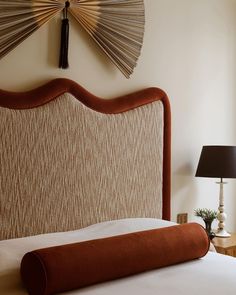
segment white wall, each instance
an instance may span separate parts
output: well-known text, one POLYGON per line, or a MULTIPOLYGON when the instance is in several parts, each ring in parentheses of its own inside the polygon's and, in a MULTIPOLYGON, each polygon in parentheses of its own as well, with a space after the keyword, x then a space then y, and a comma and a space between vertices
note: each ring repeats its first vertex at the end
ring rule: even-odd
MULTIPOLYGON (((176 220, 176 214, 180 212, 189 212, 190 219, 194 219, 193 210, 198 207, 205 207, 217 209, 218 199, 218 188, 213 179, 196 179, 194 175, 202 145, 209 144, 236 144, 235 128, 236 120, 234 116, 236 107, 236 85, 234 80, 236 76, 236 1, 232 0, 146 0, 146 29, 143 50, 137 67, 131 79, 127 80, 119 72, 99 50, 75 22, 71 20, 70 41, 70 69, 65 71, 57 69, 60 28, 60 19, 56 18, 35 33, 0 61, 0 88, 18 91, 27 90, 42 84, 50 79, 58 77, 65 77, 73 79, 95 94, 107 98, 126 93, 146 87, 155 86, 162 88, 168 93, 172 107, 172 170, 173 174, 172 183, 172 220, 176 220)), ((228 213, 228 230, 236 230, 236 181, 230 179, 225 191, 226 197, 226 209, 228 213)))

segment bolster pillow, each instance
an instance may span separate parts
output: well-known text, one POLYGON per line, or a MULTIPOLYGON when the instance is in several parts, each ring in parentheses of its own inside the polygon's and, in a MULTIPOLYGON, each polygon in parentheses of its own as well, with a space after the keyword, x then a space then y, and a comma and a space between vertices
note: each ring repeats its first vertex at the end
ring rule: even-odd
POLYGON ((209 239, 203 227, 196 223, 190 223, 188 224, 179 225, 163 228, 143 231, 122 235, 59 246, 41 249, 30 252, 24 255, 21 264, 21 274, 23 282, 30 295, 47 295, 84 287, 93 284, 127 276, 154 269, 202 257, 207 253, 210 244, 209 239))

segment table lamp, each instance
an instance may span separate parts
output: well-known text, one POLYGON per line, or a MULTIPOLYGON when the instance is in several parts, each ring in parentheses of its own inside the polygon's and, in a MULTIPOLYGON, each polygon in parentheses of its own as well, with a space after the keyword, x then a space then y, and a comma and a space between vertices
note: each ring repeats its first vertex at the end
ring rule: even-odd
POLYGON ((220 178, 220 182, 217 182, 220 186, 218 215, 217 218, 219 222, 218 224, 218 228, 215 234, 219 237, 230 237, 230 235, 225 229, 225 221, 227 216, 224 210, 224 201, 223 186, 226 182, 223 181, 224 178, 236 178, 236 146, 203 146, 200 157, 195 177, 196 176, 199 177, 220 178))

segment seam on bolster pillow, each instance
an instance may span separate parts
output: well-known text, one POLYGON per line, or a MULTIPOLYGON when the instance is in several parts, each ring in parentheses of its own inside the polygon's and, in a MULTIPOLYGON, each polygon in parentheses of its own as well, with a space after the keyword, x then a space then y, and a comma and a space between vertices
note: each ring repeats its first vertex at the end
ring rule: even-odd
POLYGON ((21 265, 21 270, 25 265, 27 269, 27 275, 24 275, 24 283, 27 287, 29 294, 50 294, 47 292, 48 280, 47 275, 46 264, 41 258, 40 254, 38 254, 36 249, 36 251, 29 252, 28 254, 30 255, 24 255, 21 265), (37 288, 37 290, 34 289, 37 288))
POLYGON ((158 268, 167 266, 191 260, 205 256, 209 249, 210 243, 209 239, 203 227, 195 222, 163 228, 143 231, 105 238, 41 249, 26 253, 23 258, 21 264, 21 274, 23 282, 30 295, 47 295, 79 288, 97 283, 119 278, 158 268))

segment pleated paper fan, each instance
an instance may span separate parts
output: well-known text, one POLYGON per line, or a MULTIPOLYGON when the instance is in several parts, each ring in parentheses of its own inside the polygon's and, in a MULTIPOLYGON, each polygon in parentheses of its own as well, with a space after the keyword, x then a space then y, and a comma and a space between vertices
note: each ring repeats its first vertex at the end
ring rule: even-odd
POLYGON ((144 8, 144 0, 73 0, 69 1, 59 0, 24 1, 10 0, 0 1, 0 59, 45 23, 55 16, 58 13, 63 12, 63 20, 61 38, 60 67, 67 68, 68 64, 67 56, 68 50, 69 26, 67 17, 67 13, 71 14, 87 32, 122 73, 128 78, 132 73, 140 55, 143 41, 145 19, 144 8))
POLYGON ((69 10, 75 18, 84 28, 89 34, 104 51, 108 56, 123 73, 127 77, 132 73, 140 54, 143 40, 144 28, 144 5, 143 1, 131 0, 120 0, 116 1, 112 0, 98 1, 85 0, 79 1, 73 0, 69 9, 69 10))
POLYGON ((0 57, 2 57, 14 48, 35 31, 45 23, 55 16, 56 14, 64 9, 64 1, 47 0, 45 1, 31 1, 27 0, 23 1, 17 0, 6 0, 4 1, 0 1, 0 57))

